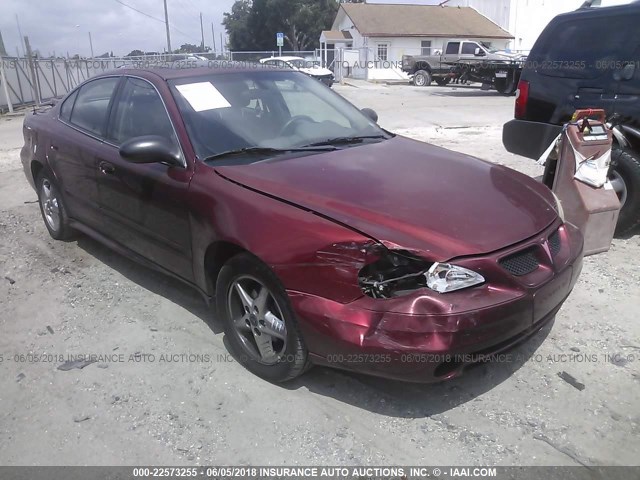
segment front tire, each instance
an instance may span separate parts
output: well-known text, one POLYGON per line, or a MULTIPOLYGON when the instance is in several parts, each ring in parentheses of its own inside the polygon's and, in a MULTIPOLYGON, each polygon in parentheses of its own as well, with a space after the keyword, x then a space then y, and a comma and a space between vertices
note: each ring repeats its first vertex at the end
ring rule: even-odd
POLYGON ((276 276, 267 266, 251 254, 243 253, 234 257, 224 265, 219 275, 216 286, 216 301, 217 311, 224 323, 225 334, 232 352, 242 365, 253 373, 269 381, 279 383, 288 381, 302 374, 308 366, 308 353, 302 339, 294 313, 285 290, 276 276))
POLYGON ((36 178, 36 185, 40 209, 44 223, 51 237, 57 240, 67 240, 73 237, 75 233, 70 226, 66 207, 58 187, 52 174, 43 169, 36 178))
POLYGON ((428 71, 424 70, 418 70, 414 75, 413 81, 415 86, 421 87, 425 87, 430 85, 432 81, 431 75, 428 71))
POLYGON ((640 156, 635 152, 618 148, 612 149, 612 160, 609 178, 616 192, 621 203, 621 208, 615 233, 617 237, 623 235, 634 229, 640 222, 640 156))

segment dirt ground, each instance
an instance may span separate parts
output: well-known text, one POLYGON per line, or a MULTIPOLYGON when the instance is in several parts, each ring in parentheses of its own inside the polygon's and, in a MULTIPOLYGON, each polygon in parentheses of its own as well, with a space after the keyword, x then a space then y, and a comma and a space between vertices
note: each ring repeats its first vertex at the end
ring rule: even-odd
MULTIPOLYGON (((221 327, 197 293, 177 282, 129 261, 84 236, 70 243, 52 241, 43 225, 35 198, 20 169, 21 116, 0 117, 0 444, 0 465, 231 464, 274 465, 640 465, 640 267, 640 232, 614 242, 610 252, 587 258, 576 288, 552 324, 514 352, 516 361, 481 365, 462 378, 438 385, 412 385, 320 368, 285 386, 270 385, 241 368, 227 353, 221 327), (74 355, 101 355, 103 361, 65 371, 56 368, 74 355), (565 371, 585 386, 581 391, 557 375, 565 371)), ((395 132, 471 154, 537 176, 543 170, 532 161, 505 153, 501 141, 501 125, 512 116, 513 99, 473 88, 355 85, 335 89, 358 106, 377 109, 382 126, 395 132)))

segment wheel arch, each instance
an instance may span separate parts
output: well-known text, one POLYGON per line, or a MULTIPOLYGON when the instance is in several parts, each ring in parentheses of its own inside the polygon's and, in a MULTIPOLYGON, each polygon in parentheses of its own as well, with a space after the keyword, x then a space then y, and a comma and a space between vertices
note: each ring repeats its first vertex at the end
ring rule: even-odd
POLYGON ((640 153, 640 130, 634 127, 627 125, 622 124, 618 129, 614 128, 614 138, 617 139, 617 135, 615 135, 616 130, 620 134, 624 140, 628 145, 621 145, 625 148, 632 150, 637 154, 640 153))
POLYGON ((432 69, 429 63, 424 61, 420 61, 418 62, 417 62, 414 68, 414 73, 418 72, 418 71, 422 70, 426 71, 431 74, 432 73, 432 69))
POLYGON ((221 270, 225 263, 233 257, 241 253, 250 252, 238 244, 232 242, 219 240, 212 242, 205 251, 204 260, 204 264, 206 287, 206 291, 211 294, 215 292, 216 284, 218 278, 221 270))
POLYGON ((35 159, 31 161, 30 165, 30 169, 34 185, 35 185, 38 175, 46 168, 44 164, 40 161, 36 159, 35 159))

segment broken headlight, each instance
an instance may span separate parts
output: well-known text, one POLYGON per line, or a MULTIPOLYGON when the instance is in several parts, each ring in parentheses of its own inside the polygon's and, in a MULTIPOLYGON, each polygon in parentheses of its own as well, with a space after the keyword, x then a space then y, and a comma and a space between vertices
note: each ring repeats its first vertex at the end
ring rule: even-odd
POLYGON ((445 293, 470 287, 486 282, 483 276, 473 271, 466 268, 446 263, 434 263, 426 274, 427 286, 431 289, 441 293, 445 293))
POLYGON ((359 275, 359 285, 365 294, 374 298, 390 298, 402 296, 421 288, 428 288, 440 293, 445 293, 473 286, 484 283, 485 279, 479 274, 465 268, 445 263, 433 263, 412 255, 408 252, 400 251, 384 251, 377 260, 361 269, 359 275))
POLYGON ((427 286, 425 273, 430 267, 431 263, 403 251, 391 251, 385 250, 380 253, 380 257, 360 270, 359 277, 359 284, 364 293, 373 298, 389 298, 396 297, 427 286))

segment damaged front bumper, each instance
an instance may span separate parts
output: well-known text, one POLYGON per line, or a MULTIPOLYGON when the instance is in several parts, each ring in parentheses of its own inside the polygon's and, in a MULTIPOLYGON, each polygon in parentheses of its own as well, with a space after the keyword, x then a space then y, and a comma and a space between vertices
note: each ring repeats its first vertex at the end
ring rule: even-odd
POLYGON ((312 359, 315 363, 380 376, 415 382, 434 382, 459 376, 467 366, 510 348, 536 332, 552 319, 573 288, 582 268, 583 242, 580 232, 573 226, 557 222, 532 239, 501 251, 478 257, 456 259, 457 264, 481 273, 488 280, 482 285, 448 294, 439 294, 426 288, 396 298, 378 299, 365 296, 348 303, 340 303, 329 299, 294 291, 288 292, 312 359), (524 274, 516 261, 520 255, 538 265, 524 274))

